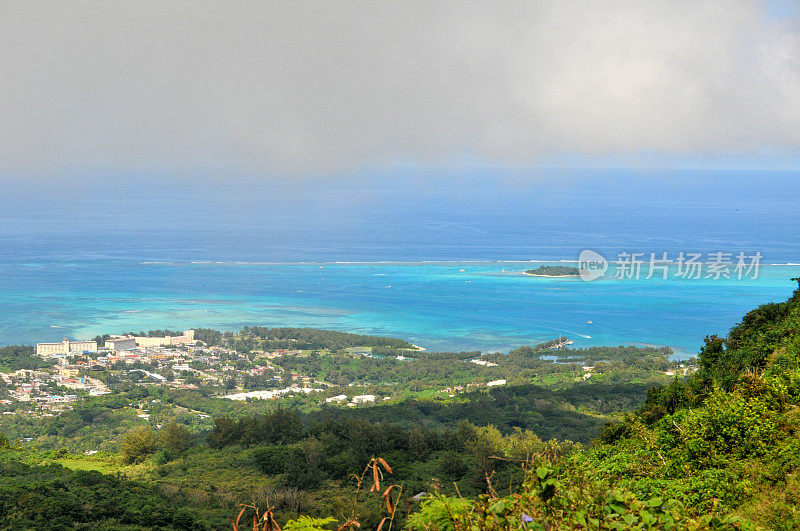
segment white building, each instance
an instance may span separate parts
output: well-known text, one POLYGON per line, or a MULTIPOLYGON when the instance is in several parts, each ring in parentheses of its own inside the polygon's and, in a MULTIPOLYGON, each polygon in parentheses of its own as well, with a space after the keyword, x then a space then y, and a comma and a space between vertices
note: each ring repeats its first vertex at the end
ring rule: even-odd
POLYGON ((358 395, 353 397, 352 402, 352 403, 357 404, 368 403, 375 402, 376 396, 374 395, 358 395))
POLYGON ((185 330, 182 336, 151 337, 143 336, 138 336, 134 337, 136 344, 141 347, 164 346, 195 343, 194 334, 194 330, 185 330))
POLYGON ((487 387, 498 386, 505 385, 507 380, 503 379, 499 379, 501 380, 497 380, 486 383, 487 387))
POLYGON ((134 337, 130 336, 117 336, 109 339, 105 341, 105 347, 109 349, 116 350, 125 350, 132 349, 136 347, 136 341, 134 337))
POLYGON ((342 402, 347 400, 347 396, 342 394, 343 395, 339 395, 332 397, 326 398, 325 401, 327 403, 342 402))
POLYGON ((58 355, 68 355, 72 353, 97 352, 97 343, 94 341, 71 341, 65 337, 60 343, 37 343, 37 355, 44 357, 50 357, 58 355))

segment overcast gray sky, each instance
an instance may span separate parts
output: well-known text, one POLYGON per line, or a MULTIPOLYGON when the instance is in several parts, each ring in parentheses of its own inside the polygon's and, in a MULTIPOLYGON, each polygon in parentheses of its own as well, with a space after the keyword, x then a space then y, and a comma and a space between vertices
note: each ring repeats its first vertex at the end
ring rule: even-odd
POLYGON ((47 175, 81 169, 188 171, 199 168, 227 168, 263 174, 336 173, 379 164, 447 164, 470 159, 492 164, 535 165, 561 160, 634 159, 643 155, 666 161, 719 156, 752 157, 761 161, 800 154, 800 20, 791 2, 721 1, 385 2, 326 2, 82 1, 46 2, 0 1, 0 174, 7 176, 47 175))

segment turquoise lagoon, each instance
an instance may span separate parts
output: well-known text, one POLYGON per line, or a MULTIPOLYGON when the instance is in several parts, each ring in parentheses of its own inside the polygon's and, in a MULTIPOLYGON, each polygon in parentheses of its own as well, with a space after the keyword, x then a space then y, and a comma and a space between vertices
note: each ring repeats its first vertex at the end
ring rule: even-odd
POLYGON ((743 314, 759 304, 786 299, 795 284, 789 279, 800 274, 800 265, 764 265, 757 279, 676 279, 672 269, 667 279, 604 279, 586 282, 576 278, 539 278, 521 274, 537 262, 432 262, 324 263, 142 262, 93 260, 49 267, 18 263, 11 266, 16 282, 3 284, 0 296, 0 344, 58 340, 63 336, 87 338, 98 334, 169 328, 206 327, 234 331, 246 325, 315 327, 400 337, 431 350, 504 350, 565 335, 578 347, 601 345, 669 345, 682 357, 696 352, 706 334, 724 334, 743 314))
POLYGON ((0 180, 4 200, 0 215, 0 345, 152 329, 200 327, 234 330, 246 325, 317 327, 402 337, 432 350, 502 350, 566 335, 576 346, 634 344, 670 345, 683 356, 696 352, 706 334, 723 334, 759 303, 785 300, 797 284, 789 280, 800 275, 799 265, 763 266, 757 280, 601 280, 592 282, 522 276, 533 260, 575 260, 583 248, 595 249, 610 258, 624 252, 660 253, 697 252, 763 253, 763 263, 800 263, 800 172, 738 171, 507 170, 485 169, 445 171, 441 169, 370 173, 361 177, 311 180, 267 179, 222 179, 203 183, 155 178, 102 176, 43 191, 0 180))

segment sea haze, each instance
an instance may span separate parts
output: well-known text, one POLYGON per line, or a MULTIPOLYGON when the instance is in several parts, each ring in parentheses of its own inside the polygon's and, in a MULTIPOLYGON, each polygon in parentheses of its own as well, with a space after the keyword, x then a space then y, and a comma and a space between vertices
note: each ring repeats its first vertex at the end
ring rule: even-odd
POLYGON ((531 264, 498 261, 574 260, 583 248, 594 249, 612 258, 619 252, 761 252, 766 263, 800 263, 797 173, 682 171, 678 172, 473 170, 463 171, 408 170, 404 172, 377 172, 334 181, 259 179, 207 180, 163 187, 157 179, 114 177, 83 188, 55 184, 49 191, 8 185, 8 208, 0 214, 0 344, 40 341, 153 328, 201 326, 234 329, 246 324, 310 326, 401 336, 433 349, 504 349, 565 334, 579 346, 602 344, 666 344, 686 354, 696 351, 706 333, 723 333, 754 305, 788 297, 800 266, 765 267, 756 281, 610 281, 586 283, 575 280, 530 278, 518 274, 531 264))

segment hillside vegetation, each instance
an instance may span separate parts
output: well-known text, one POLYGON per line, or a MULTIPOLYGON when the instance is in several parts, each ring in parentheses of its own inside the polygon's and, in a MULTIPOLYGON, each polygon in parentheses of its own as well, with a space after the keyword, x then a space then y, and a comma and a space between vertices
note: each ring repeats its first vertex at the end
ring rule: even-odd
POLYGON ((505 497, 494 491, 472 500, 440 495, 429 499, 409 520, 415 529, 605 528, 800 528, 800 436, 800 289, 787 302, 768 304, 748 313, 726 338, 708 336, 699 357, 700 369, 695 375, 649 391, 645 406, 621 422, 607 426, 598 442, 590 448, 558 455, 534 447, 530 455, 516 456, 524 461, 525 479, 521 489, 505 497))
MULTIPOLYGON (((36 449, 0 437, 0 521, 8 529, 123 528, 225 529, 237 518, 269 530, 369 529, 462 530, 503 529, 767 529, 800 527, 800 436, 800 290, 788 302, 768 304, 748 313, 726 338, 708 336, 699 355, 697 372, 657 387, 638 379, 647 366, 670 367, 662 350, 612 349, 553 350, 528 347, 485 357, 533 373, 545 370, 540 353, 548 350, 563 363, 622 364, 623 383, 607 378, 572 381, 558 379, 555 386, 513 385, 433 399, 416 398, 364 408, 300 408, 292 402, 266 409, 258 403, 233 403, 187 391, 173 392, 138 386, 113 397, 102 397, 41 424, 36 449), (57 442, 74 444, 98 436, 122 439, 107 452, 85 457, 56 446, 57 442), (208 428, 186 426, 176 409, 214 411, 208 428), (134 426, 136 400, 150 404, 152 424, 134 426)), ((267 341, 287 341, 280 331, 255 331, 267 341)), ((447 366, 464 356, 437 356, 430 361, 447 366)), ((389 369, 389 360, 365 358, 361 361, 389 369)), ((345 336, 325 336, 344 347, 352 340, 345 336)), ((318 363, 314 357, 298 357, 291 365, 318 363)), ((343 374, 344 366, 319 369, 343 374)), ((378 339, 378 346, 404 348, 378 339)))

